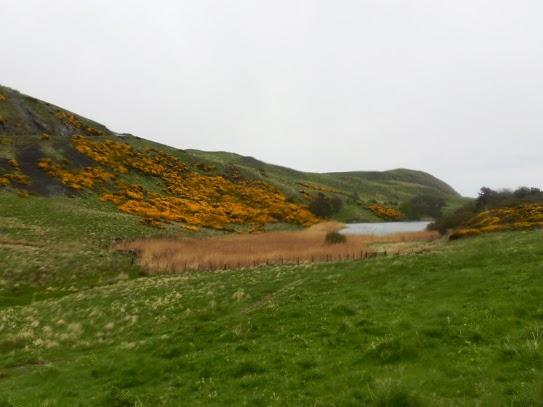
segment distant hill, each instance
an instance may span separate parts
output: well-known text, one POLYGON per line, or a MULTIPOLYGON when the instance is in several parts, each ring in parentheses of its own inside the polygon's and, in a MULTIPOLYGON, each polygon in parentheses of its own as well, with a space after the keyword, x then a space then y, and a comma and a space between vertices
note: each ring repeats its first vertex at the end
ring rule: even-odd
POLYGON ((449 206, 457 208, 464 200, 452 187, 435 177, 425 172, 407 169, 396 169, 382 172, 372 171, 365 171, 318 173, 304 172, 263 162, 254 158, 226 152, 206 152, 198 150, 186 150, 186 154, 199 160, 225 168, 232 166, 240 169, 246 176, 260 178, 277 186, 288 195, 298 199, 306 193, 314 194, 321 191, 330 195, 337 195, 343 200, 343 207, 336 217, 340 221, 361 220, 371 221, 378 220, 367 208, 368 204, 375 202, 396 206, 418 194, 427 193, 444 198, 449 206))
POLYGON ((207 152, 196 150, 182 150, 166 146, 132 135, 115 133, 98 123, 6 87, 0 87, 0 188, 23 195, 32 194, 52 197, 62 195, 78 195, 111 203, 111 209, 139 216, 148 224, 158 226, 173 222, 181 224, 191 231, 200 227, 219 229, 250 225, 259 228, 267 224, 278 223, 310 224, 318 220, 308 210, 308 204, 319 194, 342 201, 341 210, 334 217, 340 220, 379 220, 367 207, 373 203, 396 207, 416 194, 428 193, 441 197, 452 207, 459 205, 463 198, 446 183, 424 172, 402 169, 379 172, 308 173, 265 163, 254 158, 226 152, 207 152))

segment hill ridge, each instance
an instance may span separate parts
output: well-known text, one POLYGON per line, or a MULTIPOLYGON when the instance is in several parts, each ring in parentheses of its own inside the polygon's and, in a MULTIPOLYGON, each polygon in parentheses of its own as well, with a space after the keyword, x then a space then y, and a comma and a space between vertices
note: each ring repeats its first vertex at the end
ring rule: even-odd
MULTIPOLYGON (((364 175, 375 174, 383 175, 390 174, 397 174, 401 172, 406 173, 422 175, 442 185, 443 192, 460 197, 461 195, 449 185, 433 175, 425 171, 400 167, 381 171, 375 170, 360 170, 338 171, 325 171, 321 172, 317 171, 305 171, 294 168, 268 162, 252 156, 248 156, 223 150, 212 150, 206 151, 198 149, 187 149, 184 151, 191 153, 216 154, 220 155, 225 154, 232 155, 244 160, 251 161, 256 165, 260 165, 271 166, 294 172, 298 174, 325 175, 329 175, 333 176, 338 175, 350 175, 355 176, 360 174, 364 175)), ((134 136, 130 134, 129 136, 134 136)))

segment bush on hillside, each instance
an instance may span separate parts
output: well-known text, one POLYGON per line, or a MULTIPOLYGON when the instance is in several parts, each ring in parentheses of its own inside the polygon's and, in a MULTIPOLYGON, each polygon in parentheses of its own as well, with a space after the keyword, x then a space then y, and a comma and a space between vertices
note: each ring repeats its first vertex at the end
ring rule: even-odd
POLYGON ((416 220, 424 218, 432 218, 436 219, 442 217, 442 210, 446 203, 444 199, 440 197, 427 193, 421 194, 415 196, 407 202, 402 205, 401 210, 409 220, 416 220))
POLYGON ((403 216, 401 212, 395 208, 376 203, 369 205, 366 207, 376 216, 384 220, 400 220, 403 216))
POLYGON ((320 193, 316 196, 315 196, 309 204, 309 210, 315 215, 324 218, 330 218, 335 214, 339 212, 342 207, 343 203, 340 198, 334 196, 330 198, 322 193, 320 193))
POLYGON ((466 221, 452 233, 451 239, 455 239, 465 237, 472 236, 484 233, 503 231, 530 230, 530 229, 543 228, 543 203, 526 203, 518 205, 482 211, 466 221))
POLYGON ((520 229, 520 223, 528 219, 531 226, 534 222, 531 216, 522 213, 525 208, 532 208, 529 204, 538 204, 543 203, 543 191, 537 188, 522 187, 513 191, 507 190, 496 191, 486 187, 482 187, 477 199, 466 204, 462 207, 451 213, 437 218, 435 222, 428 226, 430 230, 436 230, 443 234, 445 234, 452 230, 456 230, 455 237, 464 237, 468 235, 474 235, 473 231, 465 232, 469 229, 486 229, 483 231, 491 231, 491 227, 487 225, 466 226, 480 215, 486 212, 500 209, 511 208, 506 217, 502 216, 506 211, 499 211, 499 219, 503 218, 504 224, 511 223, 515 223, 516 226, 506 227, 502 226, 498 229, 520 229), (459 235, 459 229, 463 229, 462 236, 459 235), (513 222, 512 219, 521 216, 513 222))
POLYGON ((476 206, 478 210, 485 210, 516 205, 524 203, 536 203, 543 202, 543 192, 538 188, 521 187, 513 191, 505 189, 497 191, 487 187, 482 187, 476 200, 476 206))
POLYGON ((439 217, 431 224, 428 227, 429 230, 435 230, 444 235, 449 231, 458 227, 471 218, 477 214, 475 203, 471 202, 453 212, 439 217))

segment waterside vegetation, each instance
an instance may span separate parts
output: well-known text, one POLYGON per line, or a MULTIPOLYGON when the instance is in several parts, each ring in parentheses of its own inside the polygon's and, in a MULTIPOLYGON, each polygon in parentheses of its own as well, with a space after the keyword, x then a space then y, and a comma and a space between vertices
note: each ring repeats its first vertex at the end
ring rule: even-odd
POLYGON ((281 231, 251 234, 229 235, 202 239, 182 237, 164 237, 122 242, 113 246, 117 249, 133 253, 139 266, 151 273, 175 273, 195 271, 223 270, 241 268, 250 268, 263 265, 302 264, 351 260, 361 261, 377 256, 396 255, 429 249, 432 243, 438 244, 438 234, 434 232, 407 233, 384 236, 361 236, 351 235, 347 236, 337 233, 341 225, 334 223, 322 223, 300 231, 281 231))
POLYGON ((474 236, 484 233, 504 231, 537 229, 543 227, 543 192, 536 188, 521 187, 514 191, 507 190, 497 191, 484 187, 476 200, 468 202, 462 207, 439 218, 430 226, 430 230, 437 230, 443 234, 450 233, 452 239, 474 236))

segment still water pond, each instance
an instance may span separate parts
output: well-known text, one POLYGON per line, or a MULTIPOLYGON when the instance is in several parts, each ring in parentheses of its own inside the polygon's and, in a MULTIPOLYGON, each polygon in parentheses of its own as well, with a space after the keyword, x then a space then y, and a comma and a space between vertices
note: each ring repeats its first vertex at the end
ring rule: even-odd
POLYGON ((424 231, 431 222, 425 221, 418 221, 414 222, 397 222, 375 223, 360 223, 346 224, 346 227, 339 232, 343 234, 362 235, 379 235, 379 236, 398 233, 415 232, 424 231))

